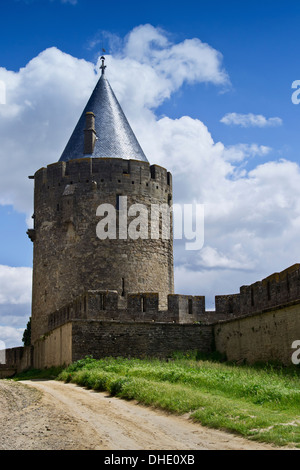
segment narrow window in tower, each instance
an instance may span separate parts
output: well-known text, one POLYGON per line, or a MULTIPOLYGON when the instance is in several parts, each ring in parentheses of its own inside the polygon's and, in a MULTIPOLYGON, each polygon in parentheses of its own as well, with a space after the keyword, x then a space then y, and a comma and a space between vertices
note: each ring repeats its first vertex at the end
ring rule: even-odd
POLYGON ((142 312, 146 312, 146 300, 143 295, 141 298, 141 310, 142 312))
POLYGON ((60 207, 58 203, 57 205, 57 211, 61 210, 60 209, 60 207))
POLYGON ((121 195, 116 195, 116 210, 119 211, 120 209, 120 199, 121 195))
POLYGON ((122 278, 122 292, 121 294, 124 298, 125 294, 125 280, 126 279, 122 278))

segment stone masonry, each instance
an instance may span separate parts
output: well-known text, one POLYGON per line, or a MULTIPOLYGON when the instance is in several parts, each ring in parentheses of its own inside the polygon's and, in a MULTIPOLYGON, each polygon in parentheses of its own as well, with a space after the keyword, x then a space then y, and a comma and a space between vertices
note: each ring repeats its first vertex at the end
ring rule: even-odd
MULTIPOLYGON (((173 270, 173 246, 172 219, 170 223, 170 238, 149 239, 111 239, 101 240, 97 237, 96 228, 100 219, 96 214, 98 206, 102 204, 110 204, 115 208, 118 196, 127 196, 128 207, 135 203, 142 204, 151 212, 152 205, 170 205, 172 200, 172 181, 171 174, 161 167, 144 162, 118 159, 85 158, 53 164, 39 170, 34 177, 35 185, 34 208, 34 230, 29 233, 34 242, 32 317, 32 339, 33 343, 47 331, 48 315, 65 306, 87 290, 115 290, 118 294, 119 302, 125 301, 129 292, 159 292, 161 306, 167 308, 167 295, 172 294, 174 289, 173 270)), ((133 217, 128 217, 127 228, 133 217)), ((165 219, 161 216, 161 224, 166 223, 165 219)))

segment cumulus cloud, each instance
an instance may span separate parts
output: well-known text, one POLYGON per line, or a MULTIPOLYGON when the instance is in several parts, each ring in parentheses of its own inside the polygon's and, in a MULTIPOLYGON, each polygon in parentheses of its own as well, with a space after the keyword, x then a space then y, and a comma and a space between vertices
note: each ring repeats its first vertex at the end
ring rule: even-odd
POLYGON ((42 52, 16 73, 0 67, 0 78, 6 85, 6 105, 0 106, 0 135, 1 145, 0 156, 2 165, 0 179, 0 204, 13 204, 16 210, 26 213, 29 218, 32 213, 32 183, 27 178, 41 167, 58 160, 68 137, 75 125, 84 102, 88 99, 90 91, 95 82, 94 65, 86 61, 77 59, 66 54, 53 47, 42 52))
POLYGON ((30 303, 31 299, 31 280, 32 272, 31 268, 21 267, 13 267, 0 265, 0 304, 23 304, 30 303))
POLYGON ((262 128, 267 127, 274 127, 281 126, 283 123, 282 119, 278 117, 267 118, 262 115, 256 115, 251 113, 247 114, 228 113, 219 121, 227 125, 235 125, 246 128, 249 127, 258 127, 262 128))
POLYGON ((25 327, 30 316, 31 306, 32 268, 18 267, 13 267, 0 265, 0 341, 4 342, 6 348, 22 345, 22 337, 25 327))
MULTIPOLYGON (((18 346, 22 346, 22 339, 24 331, 24 328, 17 328, 9 326, 0 326, 0 350, 3 349, 7 349, 12 348, 18 346)), ((1 354, 0 356, 0 364, 5 362, 6 361, 1 361, 1 354)))
MULTIPOLYGON (((250 142, 227 146, 220 142, 215 142, 205 123, 185 115, 175 120, 167 116, 158 119, 155 110, 185 83, 209 83, 216 87, 216 92, 226 89, 230 83, 220 52, 196 38, 174 44, 167 33, 150 25, 136 27, 123 41, 118 41, 117 51, 107 57, 107 76, 150 162, 164 166, 173 173, 174 203, 192 203, 203 204, 205 209, 205 238, 203 250, 188 253, 180 240, 175 240, 175 284, 177 293, 206 295, 208 306, 213 305, 213 296, 217 294, 238 292, 240 285, 250 283, 297 262, 299 254, 300 202, 300 170, 297 163, 286 160, 274 160, 271 147, 250 142), (249 171, 243 163, 254 156, 262 157, 260 164, 249 171)), ((30 216, 32 212, 33 186, 27 177, 41 167, 58 160, 98 78, 99 66, 64 53, 54 47, 42 52, 16 73, 0 67, 0 79, 6 83, 7 103, 4 110, 0 106, 0 157, 2 164, 0 176, 0 204, 10 204, 30 216)), ((0 290, 0 298, 6 307, 2 317, 8 318, 8 305, 28 305, 29 282, 25 290, 23 278, 15 270, 14 279, 24 287, 16 292, 8 286, 0 290)), ((3 268, 2 272, 13 278, 12 273, 3 268)), ((14 314, 17 329, 18 313, 14 314)), ((255 117, 252 122, 260 121, 255 117)), ((264 118, 270 124, 271 120, 264 118)))
POLYGON ((263 145, 251 144, 235 144, 237 145, 227 146, 224 150, 224 157, 227 161, 234 162, 241 162, 246 159, 251 158, 256 156, 263 157, 268 155, 272 150, 272 148, 263 145))

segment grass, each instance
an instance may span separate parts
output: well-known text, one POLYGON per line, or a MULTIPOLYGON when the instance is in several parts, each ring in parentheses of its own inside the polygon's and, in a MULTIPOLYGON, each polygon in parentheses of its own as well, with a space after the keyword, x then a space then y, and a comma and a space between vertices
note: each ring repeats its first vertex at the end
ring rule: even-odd
POLYGON ((12 377, 12 380, 17 381, 28 380, 41 379, 39 380, 46 379, 50 380, 52 379, 56 379, 58 376, 64 369, 63 367, 50 367, 52 368, 42 369, 29 369, 26 371, 19 373, 12 377))
POLYGON ((185 355, 175 354, 172 360, 109 358, 98 360, 88 357, 72 364, 66 368, 52 368, 44 370, 31 370, 16 376, 14 380, 22 380, 38 378, 55 378, 66 382, 70 382, 99 391, 106 391, 112 395, 129 400, 133 399, 143 404, 159 408, 177 414, 188 414, 191 419, 208 427, 226 430, 240 435, 249 439, 281 446, 300 447, 300 367, 294 366, 289 368, 274 364, 257 364, 253 366, 229 364, 221 361, 219 357, 206 357, 192 352, 185 355))

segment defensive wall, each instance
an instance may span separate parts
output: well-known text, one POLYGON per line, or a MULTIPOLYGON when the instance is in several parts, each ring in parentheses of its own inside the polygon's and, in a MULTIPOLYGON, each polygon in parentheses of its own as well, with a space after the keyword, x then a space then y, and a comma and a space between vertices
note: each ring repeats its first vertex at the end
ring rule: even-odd
POLYGON ((300 301, 300 264, 296 264, 279 273, 275 273, 262 280, 248 286, 241 286, 239 294, 216 296, 215 301, 216 312, 221 315, 230 315, 236 317, 251 315, 255 313, 262 313, 274 308, 288 304, 292 302, 296 302, 300 301))
POLYGON ((147 356, 168 357, 175 351, 188 351, 193 349, 208 353, 218 351, 223 354, 231 361, 252 363, 257 362, 278 361, 285 365, 291 365, 292 343, 300 338, 300 265, 297 264, 281 272, 248 286, 241 286, 239 294, 216 296, 215 311, 211 312, 205 311, 205 298, 201 296, 168 295, 168 309, 160 309, 159 304, 159 295, 155 293, 128 294, 127 303, 120 305, 117 291, 87 291, 65 306, 48 315, 47 332, 36 341, 33 348, 16 348, 8 350, 6 367, 12 366, 16 369, 20 370, 29 366, 30 358, 34 367, 68 364, 87 355, 96 357, 115 356, 143 357, 147 356))
POLYGON ((149 322, 104 321, 96 320, 72 320, 53 330, 36 342, 34 349, 34 368, 42 368, 57 365, 67 364, 91 354, 94 358, 109 357, 153 357, 166 358, 171 356, 174 351, 181 351, 196 350, 208 353, 212 351, 213 345, 212 327, 208 325, 201 325, 149 322))
POLYGON ((115 291, 88 291, 76 299, 68 305, 54 312, 48 316, 48 332, 71 320, 89 320, 108 321, 147 322, 194 324, 205 320, 205 296, 168 295, 168 308, 164 310, 159 309, 159 294, 155 293, 146 293, 128 294, 125 305, 120 306, 118 293, 115 291))
POLYGON ((259 362, 276 361, 286 365, 291 365, 292 347, 293 342, 300 340, 300 265, 296 264, 281 272, 274 274, 260 281, 248 286, 242 286, 239 294, 231 296, 220 296, 216 298, 216 310, 223 315, 229 314, 234 320, 228 318, 214 325, 214 340, 216 350, 222 353, 231 361, 252 363, 259 362))
POLYGON ((291 348, 294 341, 300 340, 300 302, 292 304, 288 304, 272 308, 266 311, 244 316, 238 319, 219 322, 213 326, 214 331, 213 333, 215 346, 216 350, 224 355, 228 361, 233 361, 239 363, 247 363, 251 364, 259 362, 263 363, 273 361, 280 363, 287 366, 292 364, 292 355, 295 350, 291 348))
POLYGON ((21 372, 30 368, 33 364, 33 347, 29 346, 24 347, 19 347, 2 350, 0 352, 0 359, 1 357, 0 366, 0 379, 3 378, 13 376, 16 372, 21 372))

